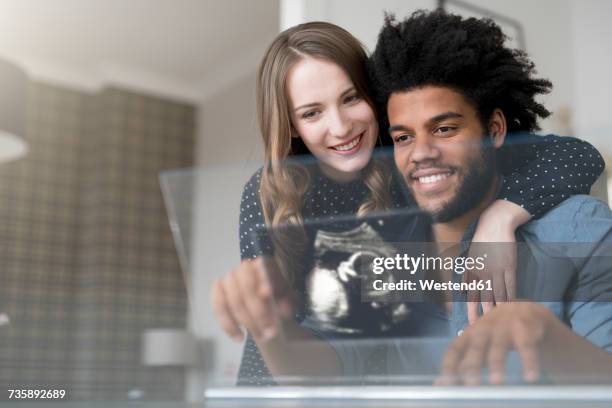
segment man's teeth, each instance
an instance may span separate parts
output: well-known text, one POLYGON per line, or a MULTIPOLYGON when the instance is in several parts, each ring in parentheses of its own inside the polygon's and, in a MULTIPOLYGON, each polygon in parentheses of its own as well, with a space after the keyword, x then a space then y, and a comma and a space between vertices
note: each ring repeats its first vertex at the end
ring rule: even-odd
POLYGON ((451 174, 449 173, 445 173, 443 174, 437 174, 429 176, 419 177, 418 179, 420 183, 427 184, 437 182, 446 178, 451 174))
POLYGON ((357 137, 359 138, 356 138, 351 142, 347 144, 339 146, 334 147, 335 150, 343 151, 347 151, 352 149, 360 142, 361 138, 362 137, 357 137))

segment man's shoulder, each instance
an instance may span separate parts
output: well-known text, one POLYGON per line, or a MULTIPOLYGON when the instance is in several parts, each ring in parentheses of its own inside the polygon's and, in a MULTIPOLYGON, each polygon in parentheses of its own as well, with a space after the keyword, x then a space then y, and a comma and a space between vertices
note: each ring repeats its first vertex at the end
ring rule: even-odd
POLYGON ((577 195, 569 198, 552 209, 538 220, 529 221, 522 229, 523 234, 533 235, 542 240, 550 242, 593 242, 612 237, 612 212, 607 204, 595 198, 585 195, 577 195))
POLYGON ((540 220, 544 221, 553 220, 567 220, 569 216, 572 219, 588 220, 589 219, 612 219, 612 214, 609 205, 591 196, 585 195, 574 195, 561 203, 542 216, 540 220))

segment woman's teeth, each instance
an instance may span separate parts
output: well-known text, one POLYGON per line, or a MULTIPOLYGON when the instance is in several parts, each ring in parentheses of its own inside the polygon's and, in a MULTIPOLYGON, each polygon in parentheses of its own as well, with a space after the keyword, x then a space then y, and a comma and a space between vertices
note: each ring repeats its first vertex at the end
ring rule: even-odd
POLYGON ((333 147, 333 149, 341 151, 347 151, 352 149, 359 144, 360 140, 361 140, 361 136, 359 136, 352 141, 344 145, 338 146, 333 147))
POLYGON ((445 173, 443 174, 437 174, 429 176, 419 177, 418 179, 420 183, 427 184, 437 182, 446 178, 451 174, 449 173, 445 173))

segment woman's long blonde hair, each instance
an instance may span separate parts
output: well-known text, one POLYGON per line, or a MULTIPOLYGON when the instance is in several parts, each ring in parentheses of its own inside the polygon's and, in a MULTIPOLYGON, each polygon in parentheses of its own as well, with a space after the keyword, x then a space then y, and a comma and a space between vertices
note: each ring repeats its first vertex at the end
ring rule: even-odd
MULTIPOLYGON (((296 136, 291 122, 290 105, 286 84, 289 70, 303 58, 311 57, 330 61, 341 67, 350 78, 357 92, 375 112, 375 107, 368 93, 366 66, 367 55, 362 44, 348 32, 340 27, 326 22, 311 22, 292 27, 279 34, 269 47, 259 67, 256 90, 259 125, 265 147, 265 158, 260 187, 260 199, 266 224, 272 226, 287 224, 303 226, 302 205, 310 184, 310 177, 305 168, 295 163, 287 165, 287 157, 310 153, 300 138, 296 136)), ((358 216, 390 207, 390 171, 384 163, 372 160, 363 171, 363 181, 371 193, 358 209, 358 216)), ((274 241, 286 241, 290 238, 290 242, 275 242, 275 250, 281 250, 281 258, 296 259, 293 251, 304 246, 299 241, 306 238, 302 236, 273 237, 274 241)))

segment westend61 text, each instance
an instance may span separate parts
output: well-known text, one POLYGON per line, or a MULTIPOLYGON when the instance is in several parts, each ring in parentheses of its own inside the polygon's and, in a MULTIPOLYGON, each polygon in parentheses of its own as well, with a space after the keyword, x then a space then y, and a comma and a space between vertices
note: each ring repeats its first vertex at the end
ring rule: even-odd
POLYGON ((386 282, 382 280, 375 280, 373 283, 374 290, 379 291, 413 291, 415 290, 430 291, 485 291, 483 290, 492 291, 492 285, 490 280, 480 280, 468 282, 452 282, 454 281, 441 282, 433 280, 426 280, 418 280, 418 288, 417 286, 417 282, 406 280, 401 280, 398 282, 386 282))

